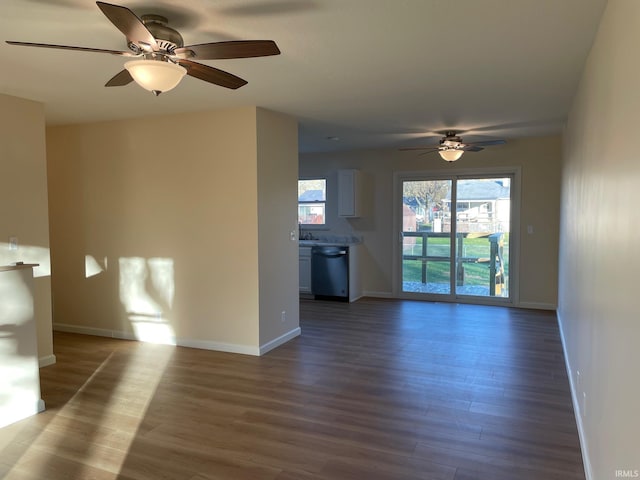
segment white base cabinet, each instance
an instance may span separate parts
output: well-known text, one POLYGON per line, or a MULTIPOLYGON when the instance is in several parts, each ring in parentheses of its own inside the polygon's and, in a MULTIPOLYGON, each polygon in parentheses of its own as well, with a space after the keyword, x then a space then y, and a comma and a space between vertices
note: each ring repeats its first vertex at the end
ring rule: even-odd
POLYGON ((362 246, 357 244, 349 245, 349 302, 354 302, 363 296, 362 282, 360 269, 361 261, 361 252, 362 246))
POLYGON ((311 247, 299 247, 299 293, 311 294, 311 247))

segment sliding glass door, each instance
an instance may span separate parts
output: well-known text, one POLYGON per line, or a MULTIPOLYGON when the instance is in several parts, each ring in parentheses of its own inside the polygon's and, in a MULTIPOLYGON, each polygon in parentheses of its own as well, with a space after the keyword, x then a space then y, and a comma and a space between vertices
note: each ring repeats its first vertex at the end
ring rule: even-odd
POLYGON ((418 295, 450 300, 466 297, 477 297, 509 300, 510 296, 509 266, 510 262, 510 236, 512 209, 513 175, 503 175, 497 176, 451 176, 444 178, 414 177, 400 180, 401 203, 401 291, 404 296, 418 295))
POLYGON ((452 236, 445 226, 445 205, 443 200, 452 189, 453 182, 449 180, 402 180, 402 292, 451 294, 451 256, 452 236))

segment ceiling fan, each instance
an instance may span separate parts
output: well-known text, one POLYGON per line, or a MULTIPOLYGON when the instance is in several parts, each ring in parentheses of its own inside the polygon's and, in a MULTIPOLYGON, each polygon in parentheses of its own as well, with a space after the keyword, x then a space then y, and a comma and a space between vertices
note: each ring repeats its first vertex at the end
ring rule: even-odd
POLYGON ((167 25, 168 19, 158 15, 144 15, 140 18, 126 7, 97 1, 97 5, 105 16, 125 35, 129 51, 124 51, 13 41, 6 41, 12 45, 71 50, 100 53, 137 58, 124 64, 125 69, 119 72, 106 83, 106 87, 124 86, 134 81, 157 96, 175 87, 186 74, 207 82, 231 89, 236 89, 245 85, 247 81, 230 73, 197 62, 192 60, 234 59, 277 55, 281 53, 273 40, 224 41, 185 46, 181 34, 167 25))
POLYGON ((444 160, 449 162, 453 162, 457 160, 462 156, 464 152, 475 152, 483 150, 487 146, 505 144, 507 141, 499 139, 469 143, 463 143, 462 138, 454 131, 447 131, 444 136, 440 141, 438 145, 426 146, 408 147, 400 148, 400 150, 425 150, 422 154, 432 153, 437 151, 444 160))

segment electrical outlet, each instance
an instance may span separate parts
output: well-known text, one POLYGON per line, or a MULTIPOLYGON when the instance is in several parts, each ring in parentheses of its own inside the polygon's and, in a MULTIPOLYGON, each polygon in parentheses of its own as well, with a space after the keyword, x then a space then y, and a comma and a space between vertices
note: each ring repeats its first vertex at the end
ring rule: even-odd
POLYGON ((14 236, 10 236, 12 237, 9 237, 9 250, 18 250, 18 238, 14 236))
POLYGON ((281 316, 281 322, 285 323, 286 321, 286 311, 282 311, 281 316))

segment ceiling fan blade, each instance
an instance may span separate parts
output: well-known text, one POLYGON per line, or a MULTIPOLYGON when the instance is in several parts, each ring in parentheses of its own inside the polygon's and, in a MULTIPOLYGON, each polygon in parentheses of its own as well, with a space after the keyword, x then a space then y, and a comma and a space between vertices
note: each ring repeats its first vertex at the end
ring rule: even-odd
POLYGON ((105 85, 105 87, 125 86, 134 80, 127 69, 121 71, 111 78, 105 85))
POLYGON ((466 152, 476 152, 484 150, 484 148, 476 145, 474 145, 468 144, 463 147, 460 149, 466 152))
POLYGON ((424 150, 436 151, 440 149, 438 146, 432 145, 434 146, 424 146, 408 147, 404 147, 398 149, 401 151, 424 150))
POLYGON ((270 40, 251 40, 247 41, 233 41, 215 42, 203 44, 186 46, 175 50, 176 56, 206 60, 215 59, 223 59, 246 58, 276 55, 281 53, 274 41, 270 40))
POLYGON ((178 63, 187 69, 187 75, 221 86, 232 89, 236 89, 248 83, 246 80, 224 71, 212 67, 188 60, 181 59, 178 63))
POLYGON ((48 44, 34 43, 28 42, 10 41, 6 41, 7 44, 21 46, 37 47, 44 48, 59 49, 81 51, 88 52, 101 53, 105 53, 114 55, 125 56, 136 56, 133 52, 92 48, 86 47, 71 46, 48 44))
POLYGON ((437 148, 434 148, 436 149, 432 149, 419 153, 418 156, 420 156, 425 155, 437 152, 441 149, 437 148))
POLYGON ((151 50, 155 52, 160 49, 154 37, 139 18, 129 9, 125 7, 97 1, 96 4, 107 18, 126 36, 129 41, 134 43, 139 46, 144 50, 151 50))
POLYGON ((507 143, 506 142, 506 141, 501 139, 497 139, 499 140, 494 140, 475 142, 469 143, 466 145, 483 146, 499 145, 507 143))

